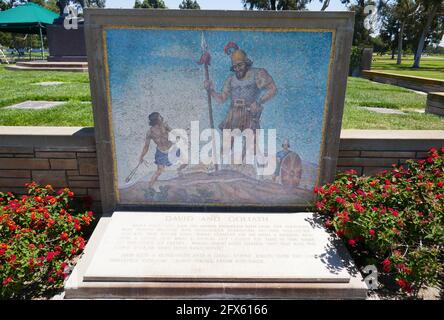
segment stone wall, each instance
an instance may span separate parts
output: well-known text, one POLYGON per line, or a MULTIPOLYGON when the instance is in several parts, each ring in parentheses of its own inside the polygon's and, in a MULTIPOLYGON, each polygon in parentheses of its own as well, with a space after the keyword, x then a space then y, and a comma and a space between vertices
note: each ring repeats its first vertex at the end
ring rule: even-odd
POLYGON ((427 101, 426 110, 427 113, 438 114, 436 115, 444 116, 444 91, 442 92, 430 92, 427 97, 427 101))
POLYGON ((350 169, 356 169, 360 175, 370 175, 386 169, 390 169, 392 164, 402 164, 409 159, 418 159, 425 158, 429 149, 433 147, 440 148, 444 145, 444 130, 398 130, 394 131, 390 130, 343 130, 341 133, 341 139, 338 163, 338 171, 344 171, 350 169))
POLYGON ((56 188, 69 186, 77 196, 91 196, 94 201, 93 205, 96 209, 100 209, 100 192, 94 134, 93 128, 64 127, 0 127, 0 191, 9 191, 21 194, 26 192, 24 184, 33 180, 44 185, 51 184, 56 188))
MULTIPOLYGON (((96 210, 100 210, 100 190, 95 149, 94 128, 62 127, 0 127, 0 191, 9 191, 22 194, 26 191, 24 184, 33 180, 42 184, 51 184, 56 187, 70 187, 79 196, 91 196, 96 210)), ((439 148, 444 145, 444 131, 418 131, 402 130, 398 131, 382 130, 343 130, 341 134, 340 152, 338 162, 338 171, 353 169, 357 170, 359 174, 369 175, 385 169, 390 169, 392 164, 402 164, 408 159, 424 158, 431 147, 439 148)))
POLYGON ((373 81, 382 83, 395 85, 403 87, 414 90, 426 92, 440 92, 444 91, 444 80, 440 80, 427 78, 417 77, 411 76, 399 75, 376 71, 364 70, 362 73, 362 77, 373 81))

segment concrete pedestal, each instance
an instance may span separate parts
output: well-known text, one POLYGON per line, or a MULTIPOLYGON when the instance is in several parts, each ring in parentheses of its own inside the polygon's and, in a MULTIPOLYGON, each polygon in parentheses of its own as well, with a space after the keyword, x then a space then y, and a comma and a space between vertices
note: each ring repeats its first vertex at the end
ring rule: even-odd
POLYGON ((66 299, 152 299, 160 298, 210 299, 365 299, 367 288, 344 247, 324 230, 312 213, 273 214, 155 213, 147 212, 115 212, 111 218, 102 218, 93 234, 82 257, 65 285, 66 299))

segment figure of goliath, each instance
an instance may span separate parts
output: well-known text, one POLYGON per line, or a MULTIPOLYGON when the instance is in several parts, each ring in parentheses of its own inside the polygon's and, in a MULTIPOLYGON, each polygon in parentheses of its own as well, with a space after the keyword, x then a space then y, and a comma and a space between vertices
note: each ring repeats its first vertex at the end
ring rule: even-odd
POLYGON ((276 95, 277 89, 273 79, 265 69, 252 67, 253 63, 248 57, 246 53, 234 42, 229 42, 224 48, 224 52, 231 57, 231 66, 230 71, 235 73, 228 77, 225 81, 221 92, 216 92, 212 81, 204 81, 204 88, 209 91, 212 97, 219 103, 223 103, 231 96, 231 104, 225 118, 219 125, 219 130, 228 129, 239 129, 243 131, 250 128, 254 132, 260 128, 260 119, 264 104, 276 95))

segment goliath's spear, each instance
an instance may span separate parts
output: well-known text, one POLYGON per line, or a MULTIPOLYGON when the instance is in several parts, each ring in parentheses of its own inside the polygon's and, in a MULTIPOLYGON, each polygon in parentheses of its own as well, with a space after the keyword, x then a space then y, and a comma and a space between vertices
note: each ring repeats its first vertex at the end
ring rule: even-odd
MULTIPOLYGON (((204 65, 205 79, 208 84, 210 81, 209 74, 209 70, 208 66, 210 65, 211 60, 211 56, 208 51, 208 47, 203 33, 202 31, 201 39, 201 43, 202 55, 197 64, 204 65)), ((215 166, 215 170, 218 170, 218 166, 216 162, 216 148, 214 132, 214 123, 212 107, 211 92, 210 90, 207 90, 207 98, 209 110, 209 116, 210 126, 212 130, 212 146, 213 162, 215 166)))

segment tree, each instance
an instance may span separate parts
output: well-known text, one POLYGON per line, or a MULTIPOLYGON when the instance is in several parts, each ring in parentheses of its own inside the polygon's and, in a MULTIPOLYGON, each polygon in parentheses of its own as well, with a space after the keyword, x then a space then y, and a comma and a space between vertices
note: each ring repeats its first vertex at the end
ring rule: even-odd
POLYGON ((402 61, 403 45, 404 33, 405 27, 408 21, 416 11, 418 7, 417 3, 413 0, 398 0, 396 4, 393 8, 393 13, 394 17, 398 22, 400 26, 398 35, 397 56, 397 64, 400 65, 402 61))
POLYGON ((12 6, 12 1, 0 0, 0 11, 3 11, 11 8, 12 6))
POLYGON ((321 10, 321 11, 325 11, 329 5, 330 4, 330 0, 320 0, 318 1, 323 2, 323 4, 321 10))
POLYGON ((421 0, 421 7, 423 8, 423 12, 426 13, 426 21, 422 29, 422 32, 418 44, 413 65, 412 68, 420 68, 420 62, 426 39, 429 33, 431 26, 436 15, 440 12, 444 11, 444 0, 421 0))
POLYGON ((136 0, 134 6, 134 8, 138 8, 157 9, 165 9, 167 8, 163 0, 144 0, 141 2, 140 0, 136 0))
POLYGON ((100 8, 105 8, 106 0, 86 0, 84 1, 85 7, 100 8))
POLYGON ((242 0, 244 8, 251 10, 257 9, 260 10, 305 10, 307 4, 313 0, 242 0))
POLYGON ((47 0, 47 1, 45 5, 45 6, 47 9, 52 11, 58 14, 59 14, 59 7, 58 9, 56 2, 57 4, 57 0, 47 0))
POLYGON ((181 4, 179 6, 180 9, 201 9, 199 4, 198 4, 196 0, 192 1, 193 0, 183 0, 181 4))
POLYGON ((378 12, 379 17, 381 24, 379 36, 386 46, 386 49, 391 51, 392 59, 394 58, 396 47, 398 32, 399 28, 397 20, 393 14, 394 10, 394 5, 388 5, 381 8, 378 12))
MULTIPOLYGON (((427 14, 422 7, 419 6, 419 0, 414 1, 416 6, 416 10, 411 9, 411 13, 406 20, 403 32, 401 32, 402 26, 401 20, 403 20, 402 16, 395 9, 400 0, 390 2, 378 10, 378 15, 381 21, 380 34, 381 39, 386 43, 387 49, 391 49, 392 53, 392 59, 394 59, 397 49, 401 59, 405 52, 411 53, 415 53, 427 19, 427 14)), ((437 14, 433 20, 428 34, 425 38, 424 49, 431 45, 438 45, 440 42, 444 34, 444 14, 437 14)))

